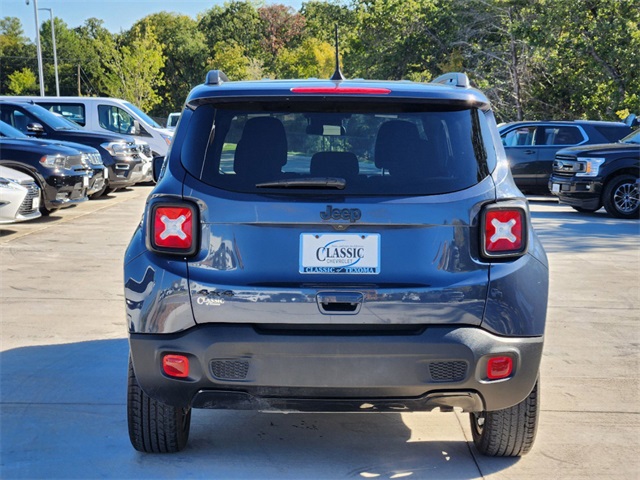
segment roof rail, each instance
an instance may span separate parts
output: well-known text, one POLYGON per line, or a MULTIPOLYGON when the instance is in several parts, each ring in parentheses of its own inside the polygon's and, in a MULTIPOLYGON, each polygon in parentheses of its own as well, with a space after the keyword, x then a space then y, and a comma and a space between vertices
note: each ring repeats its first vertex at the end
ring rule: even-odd
POLYGON ((228 82, 229 80, 225 73, 220 70, 211 70, 206 74, 205 85, 220 85, 225 82, 228 82))
POLYGON ((450 72, 452 73, 447 73, 440 76, 431 81, 430 83, 434 83, 454 86, 464 88, 470 88, 470 84, 468 76, 464 73, 456 72, 450 72))

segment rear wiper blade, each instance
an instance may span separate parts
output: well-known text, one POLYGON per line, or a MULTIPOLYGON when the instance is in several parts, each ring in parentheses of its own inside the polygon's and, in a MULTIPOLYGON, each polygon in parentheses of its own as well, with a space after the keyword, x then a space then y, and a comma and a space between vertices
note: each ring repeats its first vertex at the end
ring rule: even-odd
POLYGON ((310 177, 312 178, 290 179, 286 179, 275 181, 260 183, 256 184, 256 188, 308 188, 312 189, 333 188, 343 190, 346 186, 346 179, 335 177, 310 177))

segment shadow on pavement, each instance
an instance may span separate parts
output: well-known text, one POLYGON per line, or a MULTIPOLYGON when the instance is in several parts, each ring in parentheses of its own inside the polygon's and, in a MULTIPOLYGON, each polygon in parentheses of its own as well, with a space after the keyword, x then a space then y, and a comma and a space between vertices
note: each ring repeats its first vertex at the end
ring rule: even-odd
POLYGON ((533 223, 537 234, 540 238, 547 252, 556 252, 569 251, 574 252, 614 248, 619 249, 628 246, 636 249, 640 230, 640 222, 636 220, 626 220, 609 217, 604 211, 589 214, 574 212, 544 211, 546 212, 532 212, 533 223))
MULTIPOLYGON (((150 455, 137 453, 129 443, 126 418, 126 377, 128 345, 125 339, 18 348, 0 353, 0 382, 2 421, 0 433, 0 477, 5 478, 255 478, 261 479, 281 478, 412 478, 466 479, 481 477, 474 455, 478 455, 464 439, 455 414, 278 414, 209 410, 194 410, 190 442, 184 452, 170 455, 150 455)), ((493 459, 483 471, 484 475, 505 469, 515 464, 518 459, 493 459)))

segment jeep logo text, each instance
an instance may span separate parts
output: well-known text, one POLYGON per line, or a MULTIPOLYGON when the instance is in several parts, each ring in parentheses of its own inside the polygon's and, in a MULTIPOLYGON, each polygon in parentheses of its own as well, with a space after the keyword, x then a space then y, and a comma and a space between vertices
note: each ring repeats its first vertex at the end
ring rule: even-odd
POLYGON ((325 212, 320 211, 320 216, 323 221, 332 220, 348 220, 353 223, 360 219, 362 215, 360 209, 356 208, 346 209, 348 208, 341 209, 337 208, 333 208, 332 205, 327 205, 325 212))

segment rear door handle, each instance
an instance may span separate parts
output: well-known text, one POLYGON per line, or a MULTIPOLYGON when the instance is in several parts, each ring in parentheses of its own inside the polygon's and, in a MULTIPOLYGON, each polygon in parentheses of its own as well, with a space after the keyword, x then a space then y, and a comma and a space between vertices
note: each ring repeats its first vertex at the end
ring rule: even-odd
POLYGON ((365 296, 359 292, 321 292, 317 294, 317 302, 320 312, 324 314, 335 315, 343 315, 356 314, 359 312, 365 296))

